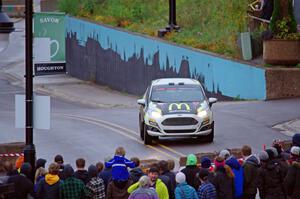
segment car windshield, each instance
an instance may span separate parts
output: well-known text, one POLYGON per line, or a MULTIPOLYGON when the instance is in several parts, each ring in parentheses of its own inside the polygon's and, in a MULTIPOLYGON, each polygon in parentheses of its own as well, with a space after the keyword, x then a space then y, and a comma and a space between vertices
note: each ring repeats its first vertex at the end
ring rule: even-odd
POLYGON ((156 102, 201 102, 204 100, 204 96, 201 87, 198 85, 161 85, 157 86, 153 86, 151 96, 151 101, 156 102))

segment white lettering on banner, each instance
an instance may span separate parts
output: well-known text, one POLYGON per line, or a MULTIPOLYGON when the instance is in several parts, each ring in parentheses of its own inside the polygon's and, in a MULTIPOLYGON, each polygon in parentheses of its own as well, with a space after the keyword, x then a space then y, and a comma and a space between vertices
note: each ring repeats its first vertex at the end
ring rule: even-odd
POLYGON ((40 23, 57 23, 58 24, 59 23, 59 19, 58 18, 48 17, 44 17, 46 18, 41 18, 40 21, 40 23))
POLYGON ((37 67, 37 71, 49 71, 58 70, 62 70, 65 68, 62 66, 40 66, 42 67, 37 67))

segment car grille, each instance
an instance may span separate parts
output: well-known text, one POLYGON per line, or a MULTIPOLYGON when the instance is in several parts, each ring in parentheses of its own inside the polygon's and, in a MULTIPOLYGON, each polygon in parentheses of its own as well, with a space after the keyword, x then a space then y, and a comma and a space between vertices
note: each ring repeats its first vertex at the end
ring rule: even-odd
POLYGON ((183 130, 163 130, 167 133, 192 133, 196 131, 196 129, 187 129, 183 130))
POLYGON ((174 126, 191 125, 195 125, 199 122, 196 119, 187 117, 184 117, 180 118, 169 118, 165 119, 162 123, 162 125, 167 126, 174 126))

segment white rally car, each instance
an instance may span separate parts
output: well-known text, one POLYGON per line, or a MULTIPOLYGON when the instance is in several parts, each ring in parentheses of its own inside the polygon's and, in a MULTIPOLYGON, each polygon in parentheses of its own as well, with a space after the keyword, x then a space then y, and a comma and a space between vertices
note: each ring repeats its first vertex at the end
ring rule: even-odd
POLYGON ((151 144, 153 140, 162 137, 190 137, 202 139, 204 137, 209 142, 213 142, 214 136, 214 125, 213 114, 211 110, 212 103, 218 102, 216 98, 211 98, 207 99, 204 90, 199 81, 193 79, 183 78, 165 78, 161 79, 153 80, 151 85, 147 89, 142 99, 137 101, 140 106, 141 104, 139 115, 140 136, 143 141, 144 139, 144 144, 151 144))

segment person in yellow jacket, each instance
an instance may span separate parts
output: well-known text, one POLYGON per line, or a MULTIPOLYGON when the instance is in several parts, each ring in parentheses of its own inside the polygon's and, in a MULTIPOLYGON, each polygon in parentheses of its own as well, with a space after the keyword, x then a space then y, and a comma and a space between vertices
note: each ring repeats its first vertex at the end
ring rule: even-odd
MULTIPOLYGON (((157 168, 153 167, 151 168, 150 168, 148 176, 150 179, 151 183, 150 188, 153 188, 156 192, 159 198, 160 199, 169 199, 168 189, 167 188, 165 184, 158 178, 159 172, 157 168)), ((132 185, 128 188, 128 193, 130 193, 130 194, 137 189, 138 189, 139 185, 139 182, 136 183, 132 185)))

